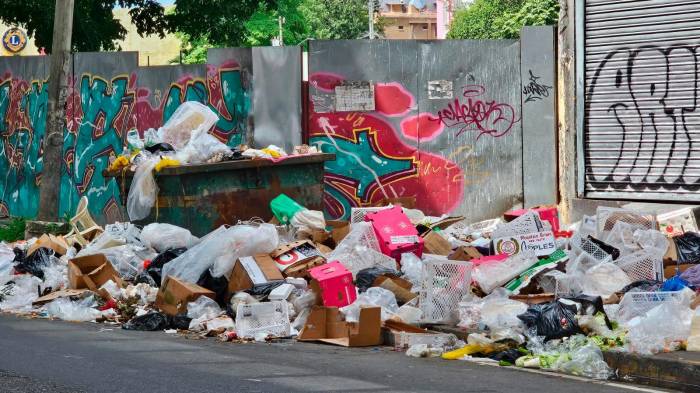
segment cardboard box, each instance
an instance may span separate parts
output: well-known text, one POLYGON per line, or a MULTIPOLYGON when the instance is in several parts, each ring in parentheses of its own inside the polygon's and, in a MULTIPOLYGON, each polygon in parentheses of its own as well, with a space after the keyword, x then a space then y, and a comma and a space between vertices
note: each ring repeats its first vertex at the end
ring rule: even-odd
POLYGON ((552 231, 545 231, 543 232, 537 232, 521 235, 510 236, 493 240, 494 249, 496 254, 504 254, 513 255, 518 254, 523 250, 531 250, 538 256, 548 256, 557 250, 556 240, 552 231))
POLYGON ((228 295, 253 288, 255 285, 262 284, 272 281, 285 280, 273 258, 267 254, 259 254, 252 257, 241 257, 235 263, 231 275, 229 276, 228 295))
POLYGON ((448 228, 450 226, 456 223, 464 220, 466 218, 463 216, 457 216, 453 217, 447 217, 430 225, 430 228, 433 229, 438 228, 436 229, 444 230, 448 228))
POLYGON ((657 221, 659 225, 659 230, 670 237, 681 235, 686 232, 698 232, 698 216, 700 213, 700 207, 694 208, 686 208, 677 210, 657 216, 657 221))
POLYGON ((484 257, 475 247, 469 246, 461 246, 451 253, 448 258, 449 260, 466 261, 470 261, 474 259, 478 259, 484 257))
POLYGON ((664 277, 665 279, 669 279, 675 276, 677 271, 677 266, 680 272, 682 273, 694 266, 697 266, 694 264, 682 264, 678 265, 674 264, 672 265, 668 265, 664 267, 664 277))
POLYGON ((327 264, 310 269, 309 273, 312 279, 311 287, 317 295, 321 303, 327 307, 343 307, 353 303, 357 297, 357 290, 353 282, 352 273, 345 268, 340 262, 335 261, 327 264))
POLYGON ((325 258, 315 246, 313 242, 309 240, 303 240, 284 245, 273 251, 270 255, 275 262, 279 270, 288 276, 295 277, 304 277, 309 269, 321 265, 325 263, 325 258))
POLYGON ((51 234, 44 234, 28 249, 27 254, 28 256, 33 254, 37 249, 41 248, 45 248, 52 249, 57 255, 61 256, 66 254, 69 247, 66 242, 62 236, 55 236, 51 234))
POLYGON ((398 197, 394 198, 384 198, 374 205, 376 207, 382 207, 392 205, 397 205, 406 208, 411 209, 415 209, 416 203, 416 197, 398 197))
POLYGON ((367 308, 360 309, 359 323, 344 322, 343 317, 338 308, 332 307, 314 307, 311 312, 307 320, 298 337, 298 341, 318 341, 330 344, 348 347, 360 347, 382 345, 382 340, 381 329, 382 325, 381 318, 381 308, 377 307, 367 308))
POLYGON ((56 291, 44 296, 38 298, 34 301, 32 303, 33 306, 39 306, 50 302, 57 299, 62 298, 80 297, 87 292, 90 292, 90 290, 84 289, 66 289, 62 290, 56 291))
POLYGON ((340 243, 348 234, 350 230, 350 223, 347 221, 333 221, 331 220, 326 222, 327 225, 332 228, 331 231, 331 235, 332 239, 336 245, 340 243))
POLYGON ((68 276, 70 289, 89 289, 100 294, 105 298, 105 292, 98 289, 111 280, 115 282, 119 287, 124 287, 124 283, 119 274, 106 257, 102 254, 98 254, 71 259, 68 264, 68 276))
POLYGON ((401 305, 406 303, 418 296, 416 293, 411 292, 412 284, 408 281, 400 277, 378 276, 373 283, 373 286, 379 287, 391 291, 395 295, 397 302, 401 305))
POLYGON ((426 253, 438 255, 447 256, 452 253, 452 249, 451 245, 448 240, 438 233, 432 230, 423 235, 424 245, 424 249, 426 253))
POLYGON ((180 280, 174 277, 168 277, 158 292, 155 305, 162 311, 167 314, 173 316, 187 312, 187 307, 188 303, 193 302, 201 296, 206 296, 214 300, 216 296, 214 292, 200 286, 180 280))

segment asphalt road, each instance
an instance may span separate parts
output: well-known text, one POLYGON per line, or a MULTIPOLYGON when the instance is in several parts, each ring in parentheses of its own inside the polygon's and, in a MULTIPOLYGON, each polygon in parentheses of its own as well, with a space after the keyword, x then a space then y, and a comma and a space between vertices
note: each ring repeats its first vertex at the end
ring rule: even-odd
POLYGON ((654 391, 629 385, 597 382, 546 373, 534 373, 500 367, 479 365, 467 362, 411 358, 386 348, 352 349, 287 340, 272 344, 245 344, 223 343, 213 339, 195 340, 159 332, 130 332, 104 325, 28 319, 0 314, 0 392, 142 392, 146 393, 245 392, 475 392, 483 393, 502 392, 564 392, 568 393, 654 391))

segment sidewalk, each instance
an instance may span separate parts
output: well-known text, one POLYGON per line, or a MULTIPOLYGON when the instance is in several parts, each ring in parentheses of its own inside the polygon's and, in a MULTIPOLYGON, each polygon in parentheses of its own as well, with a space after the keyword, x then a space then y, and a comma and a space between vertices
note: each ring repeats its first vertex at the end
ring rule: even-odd
MULTIPOLYGON (((685 392, 700 392, 700 352, 692 352, 679 351, 675 352, 658 354, 653 356, 645 356, 621 352, 604 352, 604 358, 608 365, 617 372, 618 379, 627 382, 677 390, 685 392)), ((441 325, 432 327, 432 330, 453 334, 466 341, 467 333, 458 328, 450 326, 441 325)))

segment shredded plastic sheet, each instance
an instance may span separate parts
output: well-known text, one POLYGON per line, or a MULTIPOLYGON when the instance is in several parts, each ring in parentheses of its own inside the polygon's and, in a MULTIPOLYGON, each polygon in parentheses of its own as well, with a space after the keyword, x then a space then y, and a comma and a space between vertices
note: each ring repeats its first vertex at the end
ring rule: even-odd
POLYGON ((102 316, 102 313, 98 310, 94 308, 97 304, 94 297, 90 296, 78 301, 72 301, 66 298, 60 298, 49 303, 46 307, 47 312, 50 317, 57 318, 68 321, 92 321, 102 316))
POLYGON ((138 165, 132 181, 127 200, 127 211, 130 219, 134 221, 146 218, 150 213, 155 203, 158 192, 158 188, 153 174, 153 170, 159 161, 159 157, 149 157, 143 161, 138 165))
POLYGON ((397 314, 399 309, 394 293, 379 287, 373 287, 368 289, 365 293, 358 295, 357 300, 350 305, 341 308, 340 310, 345 316, 346 321, 351 322, 359 322, 360 310, 361 308, 381 306, 381 318, 383 321, 388 319, 397 314))

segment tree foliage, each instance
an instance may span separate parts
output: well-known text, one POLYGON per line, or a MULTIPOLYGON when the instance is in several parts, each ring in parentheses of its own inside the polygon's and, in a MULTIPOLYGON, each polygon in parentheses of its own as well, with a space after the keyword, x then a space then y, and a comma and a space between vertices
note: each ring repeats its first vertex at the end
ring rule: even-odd
POLYGON ((270 45, 272 38, 279 36, 279 27, 278 16, 284 17, 283 32, 284 43, 290 45, 295 45, 304 40, 307 36, 307 28, 305 19, 300 10, 301 0, 278 0, 276 6, 268 6, 262 3, 248 21, 244 25, 246 30, 245 37, 245 44, 252 46, 261 46, 270 45))
POLYGON ((223 47, 229 47, 244 46, 246 42, 247 30, 244 24, 262 7, 266 10, 276 8, 278 0, 175 0, 175 13, 168 16, 169 25, 172 30, 187 34, 193 41, 205 36, 212 45, 223 47))
MULTIPOLYGON (((308 29, 312 37, 316 39, 352 39, 359 38, 368 31, 368 4, 366 0, 305 0, 301 6, 301 10, 307 22, 308 29)), ((375 6, 379 3, 375 1, 375 6)))
POLYGON ((457 12, 453 20, 447 37, 454 39, 491 39, 518 38, 523 26, 531 26, 557 24, 559 6, 557 0, 477 0, 466 8, 457 12))
POLYGON ((202 36, 195 38, 190 37, 188 34, 177 32, 175 34, 181 42, 181 56, 173 59, 170 62, 174 64, 180 63, 185 64, 203 64, 207 62, 207 55, 208 49, 214 47, 209 41, 206 36, 202 36))
MULTIPOLYGON (((119 49, 118 41, 125 38, 127 31, 114 16, 113 11, 115 7, 130 8, 129 14, 140 35, 158 34, 163 37, 167 28, 167 23, 163 7, 155 0, 75 0, 72 48, 76 51, 88 51, 111 50, 119 49)), ((28 35, 34 37, 37 47, 44 47, 47 52, 51 52, 53 33, 53 22, 55 7, 55 0, 0 0, 0 20, 9 25, 22 27, 27 30, 28 35)))

